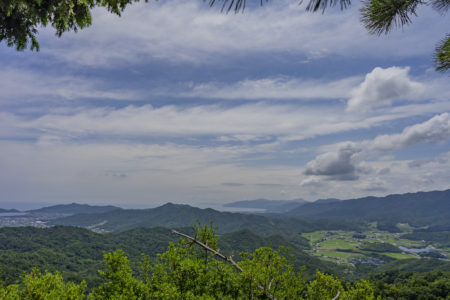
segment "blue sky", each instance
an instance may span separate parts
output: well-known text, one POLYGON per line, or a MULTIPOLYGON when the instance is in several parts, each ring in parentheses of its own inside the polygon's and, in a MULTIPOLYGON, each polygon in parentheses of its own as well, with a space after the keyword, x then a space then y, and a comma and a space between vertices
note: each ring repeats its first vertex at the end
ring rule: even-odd
POLYGON ((249 8, 242 14, 225 14, 201 1, 172 1, 137 3, 128 8, 120 18, 100 9, 93 10, 93 26, 75 33, 69 32, 58 39, 51 28, 40 29, 41 52, 18 52, 2 43, 0 49, 0 203, 112 203, 127 207, 155 206, 169 201, 197 205, 258 198, 289 199, 349 198, 450 188, 450 91, 448 74, 435 73, 431 62, 434 45, 445 35, 450 23, 431 8, 422 7, 411 25, 382 37, 370 36, 359 22, 358 2, 346 11, 331 9, 324 14, 305 13, 304 6, 292 1, 272 1, 262 7, 249 8))

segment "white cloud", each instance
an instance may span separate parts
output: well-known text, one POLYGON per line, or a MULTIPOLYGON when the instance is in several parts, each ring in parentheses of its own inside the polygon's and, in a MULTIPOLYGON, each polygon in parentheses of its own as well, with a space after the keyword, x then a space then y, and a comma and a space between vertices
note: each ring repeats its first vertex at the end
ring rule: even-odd
POLYGON ((389 105, 396 100, 409 100, 422 98, 425 88, 421 83, 411 80, 408 74, 410 69, 409 67, 402 68, 400 67, 392 67, 384 69, 376 66, 371 72, 367 74, 364 81, 357 87, 351 90, 351 97, 348 101, 347 109, 351 111, 356 111, 360 110, 364 111, 373 107, 389 105))
MULTIPOLYGON (((424 122, 407 127, 400 134, 380 135, 372 140, 365 140, 357 142, 343 142, 336 144, 322 147, 326 152, 317 156, 315 159, 307 163, 303 171, 304 175, 317 177, 329 180, 357 180, 361 174, 368 174, 372 173, 372 169, 368 163, 364 162, 364 157, 373 152, 377 153, 405 148, 420 143, 437 143, 444 142, 450 139, 450 113, 442 113, 424 122)), ((382 175, 386 175, 390 173, 391 169, 387 167, 380 169, 378 174, 382 175)), ((364 189, 368 190, 371 185, 367 183, 364 189)), ((383 158, 378 161, 384 161, 383 158)))
POLYGON ((376 137, 373 141, 367 142, 368 148, 380 151, 387 151, 404 148, 419 143, 437 143, 447 141, 450 137, 450 113, 443 113, 434 117, 422 123, 407 127, 399 134, 381 135, 376 137))
POLYGON ((328 152, 320 155, 306 165, 304 174, 310 176, 324 176, 328 179, 333 180, 357 180, 360 167, 359 166, 359 154, 362 150, 356 147, 351 142, 343 145, 335 152, 328 152))
POLYGON ((336 116, 336 109, 332 107, 326 109, 320 108, 306 108, 290 105, 275 105, 263 103, 253 103, 245 105, 226 107, 218 105, 203 105, 185 108, 170 105, 156 108, 149 105, 137 106, 129 106, 117 109, 111 108, 88 108, 66 113, 62 112, 51 112, 40 117, 23 118, 6 112, 5 116, 14 121, 3 124, 10 131, 33 132, 38 135, 48 134, 65 138, 71 138, 98 135, 105 137, 119 136, 124 138, 153 136, 166 137, 189 137, 203 135, 221 136, 220 141, 242 140, 246 141, 251 140, 263 142, 267 140, 267 136, 289 136, 301 139, 317 135, 348 130, 359 127, 350 121, 345 123, 336 116))
POLYGON ((241 100, 248 99, 332 99, 347 98, 349 95, 349 91, 360 79, 360 77, 351 77, 333 81, 308 80, 299 78, 277 77, 275 78, 266 78, 253 80, 247 79, 232 84, 214 83, 204 83, 193 86, 191 91, 180 94, 184 96, 206 98, 233 99, 241 100))
POLYGON ((374 177, 364 181, 357 186, 359 189, 370 192, 386 192, 388 185, 389 187, 388 182, 379 177, 374 177))
POLYGON ((114 88, 106 85, 104 80, 87 78, 81 76, 61 75, 50 75, 40 72, 16 68, 4 68, 0 70, 0 104, 13 103, 29 103, 34 100, 43 101, 56 100, 58 101, 85 98, 96 99, 130 100, 138 98, 138 94, 134 91, 114 88))
POLYGON ((212 140, 225 143, 236 141, 266 143, 271 143, 275 139, 280 142, 286 142, 311 138, 318 136, 368 128, 375 126, 399 117, 398 115, 386 115, 371 117, 346 113, 344 105, 340 103, 314 106, 306 106, 293 104, 275 104, 263 102, 253 102, 245 104, 231 106, 219 105, 200 105, 184 107, 169 105, 158 107, 148 105, 136 106, 132 105, 121 108, 103 107, 94 108, 76 107, 69 109, 53 109, 44 114, 35 115, 24 113, 17 114, 4 112, 0 120, 3 137, 14 134, 18 137, 23 137, 47 135, 56 136, 68 140, 89 137, 99 137, 103 139, 120 138, 127 139, 141 137, 172 137, 195 138, 202 136, 210 136, 212 140))
POLYGON ((402 32, 395 32, 385 37, 369 36, 360 22, 357 2, 351 9, 344 11, 330 9, 325 15, 308 13, 294 1, 271 2, 264 6, 246 10, 243 14, 223 14, 201 1, 167 1, 163 2, 136 3, 126 9, 122 17, 118 18, 102 9, 95 9, 92 26, 75 34, 67 33, 60 39, 56 39, 51 28, 40 36, 46 36, 42 45, 42 53, 49 53, 71 63, 107 67, 113 65, 127 63, 137 63, 150 58, 174 61, 188 61, 201 64, 219 60, 227 60, 244 55, 259 53, 294 53, 309 59, 331 55, 341 55, 347 57, 385 56, 398 57, 413 56, 432 52, 430 48, 445 32, 442 24, 418 20, 402 32), (400 45, 402 50, 398 51, 400 45))

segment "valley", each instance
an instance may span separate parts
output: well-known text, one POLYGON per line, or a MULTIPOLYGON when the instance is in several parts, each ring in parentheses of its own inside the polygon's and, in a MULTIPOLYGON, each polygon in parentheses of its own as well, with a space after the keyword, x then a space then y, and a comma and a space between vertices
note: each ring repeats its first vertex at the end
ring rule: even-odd
POLYGON ((447 260, 450 256, 450 249, 445 247, 438 243, 413 240, 406 238, 404 233, 392 233, 377 230, 374 228, 371 230, 360 232, 336 230, 328 231, 318 231, 301 234, 304 238, 308 239, 311 249, 305 250, 309 254, 324 260, 346 265, 351 266, 362 263, 377 266, 394 260, 411 259, 419 259, 429 257, 434 257, 447 260))

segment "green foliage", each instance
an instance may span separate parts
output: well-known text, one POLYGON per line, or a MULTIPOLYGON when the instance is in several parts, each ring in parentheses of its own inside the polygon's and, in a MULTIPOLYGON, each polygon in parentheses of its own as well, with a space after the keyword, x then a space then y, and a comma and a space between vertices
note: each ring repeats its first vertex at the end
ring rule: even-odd
MULTIPOLYGON (((136 228, 125 232, 114 234, 98 234, 82 228, 59 226, 43 229, 29 227, 15 228, 0 228, 0 280, 8 284, 14 283, 25 273, 30 273, 33 267, 52 272, 59 271, 65 279, 77 282, 86 281, 89 291, 104 281, 97 271, 102 265, 102 251, 111 252, 121 248, 130 260, 131 267, 139 278, 145 278, 145 274, 150 272, 139 265, 143 253, 147 254, 148 265, 155 259, 158 253, 163 253, 171 241, 176 241, 177 237, 171 233, 169 229, 161 228, 136 228)), ((225 255, 235 255, 236 262, 240 260, 240 252, 252 252, 261 247, 272 247, 277 248, 284 246, 289 247, 292 257, 290 261, 296 271, 300 270, 301 266, 307 266, 304 274, 306 278, 313 278, 316 269, 329 272, 338 273, 339 267, 309 255, 296 245, 290 243, 280 235, 262 237, 248 230, 244 230, 236 232, 223 234, 217 245, 225 255)), ((184 228, 180 230, 191 235, 195 235, 194 228, 184 228)), ((216 247, 210 236, 208 240, 208 245, 216 247)), ((205 250, 197 249, 198 254, 205 256, 205 250)), ((203 239, 200 232, 198 238, 203 239)), ((208 254, 208 258, 212 255, 208 254)))
POLYGON ((400 27, 405 25, 411 23, 410 15, 416 15, 417 6, 423 2, 419 0, 372 0, 364 2, 365 5, 361 9, 361 20, 369 31, 369 32, 380 35, 381 34, 390 32, 395 27, 400 27))
MULTIPOLYGON (((258 247, 252 252, 242 252, 236 266, 220 258, 211 252, 205 252, 204 248, 189 240, 181 239, 170 243, 166 251, 152 260, 151 255, 142 255, 141 271, 135 275, 131 263, 123 250, 103 253, 104 269, 99 272, 101 278, 89 291, 84 281, 78 284, 63 280, 61 273, 44 273, 34 270, 23 277, 20 283, 0 287, 0 299, 227 299, 265 299, 274 297, 278 299, 332 299, 339 293, 339 300, 375 299, 378 295, 382 299, 444 299, 450 292, 450 273, 434 272, 419 274, 410 272, 390 271, 374 275, 367 281, 345 282, 335 276, 317 271, 314 280, 308 282, 303 278, 304 270, 296 270, 286 255, 293 252, 281 248, 277 251, 269 247, 258 247)), ((218 251, 221 244, 216 234, 217 226, 197 224, 191 234, 199 241, 218 251)), ((51 232, 65 237, 64 229, 73 230, 72 234, 99 237, 105 237, 84 230, 60 227, 51 232)), ((147 229, 138 229, 139 235, 120 233, 121 239, 128 235, 128 241, 146 240, 144 233, 147 229)), ((438 260, 422 259, 415 259, 408 263, 434 262, 426 270, 446 263, 438 260)), ((29 235, 29 241, 24 243, 23 248, 32 247, 42 237, 29 235)), ((28 230, 39 229, 19 229, 20 236, 25 237, 28 230)), ((246 231, 242 231, 243 240, 252 236, 246 231)), ((56 239, 52 243, 62 246, 64 243, 56 239)), ((391 268, 405 269, 400 264, 391 268)), ((51 241, 42 239, 44 245, 51 241)), ((67 236, 66 243, 71 240, 67 236)), ((115 235, 105 235, 110 238, 115 235)))
MULTIPOLYGON (((315 280, 306 283, 302 276, 302 272, 295 272, 285 256, 287 252, 283 249, 276 251, 268 247, 259 248, 252 253, 242 253, 238 267, 218 258, 211 251, 208 256, 203 255, 205 249, 190 241, 180 239, 175 243, 171 242, 166 252, 159 254, 156 260, 152 262, 148 256, 143 257, 141 279, 134 276, 129 261, 124 252, 120 250, 104 254, 105 269, 99 272, 105 281, 87 294, 85 282, 78 284, 64 281, 60 273, 48 273, 43 274, 36 270, 25 276, 19 284, 12 284, 5 287, 0 286, 0 299, 147 299, 265 299, 269 298, 286 299, 301 299, 314 300, 331 299, 339 294, 338 300, 385 299, 446 299, 450 293, 450 273, 436 271, 423 274, 408 272, 390 271, 371 276, 370 281, 344 282, 334 276, 317 271, 315 280)), ((198 223, 195 227, 197 240, 218 251, 219 245, 215 227, 198 223)))
POLYGON ((423 274, 409 272, 405 273, 397 271, 388 271, 383 273, 377 274, 370 277, 375 294, 383 299, 397 299, 401 300, 424 299, 447 299, 450 294, 450 273, 446 272, 435 271, 423 274))
POLYGON ((148 289, 145 283, 133 277, 131 268, 128 259, 123 251, 119 250, 112 253, 105 253, 104 256, 106 267, 106 271, 99 271, 100 275, 107 281, 97 288, 90 294, 90 298, 95 299, 143 299, 148 297, 148 289))
MULTIPOLYGON (((417 16, 416 11, 418 6, 422 4, 430 4, 439 12, 443 15, 447 12, 450 6, 450 0, 433 0, 429 1, 415 0, 366 0, 361 10, 361 20, 370 33, 379 35, 383 33, 388 33, 392 31, 394 27, 402 27, 411 23, 411 16, 417 16)), ((446 71, 450 69, 450 37, 448 34, 438 45, 435 50, 434 61, 437 71, 446 71)))
POLYGON ((0 3, 0 41, 6 40, 8 46, 14 46, 19 50, 24 50, 30 45, 30 50, 39 50, 39 44, 36 38, 38 32, 37 27, 51 25, 56 31, 56 36, 61 36, 64 32, 72 30, 76 31, 91 25, 92 19, 90 10, 95 7, 106 7, 109 12, 119 15, 129 4, 139 0, 67 0, 63 1, 59 0, 2 0, 0 3))
MULTIPOLYGON (((171 242, 168 249, 164 254, 159 254, 157 260, 152 268, 152 275, 148 282, 153 295, 157 298, 166 299, 168 296, 183 299, 197 299, 201 297, 205 299, 225 299, 229 297, 234 298, 238 290, 235 282, 236 274, 231 265, 229 265, 212 257, 208 258, 203 249, 198 249, 190 242, 180 239, 176 244, 171 242)), ((215 234, 215 229, 211 224, 202 226, 198 223, 196 227, 196 237, 203 243, 209 245, 212 249, 217 249, 217 237, 215 234)))
POLYGON ((243 258, 239 264, 243 270, 238 277, 240 289, 240 293, 243 298, 256 299, 270 294, 279 299, 298 299, 301 295, 305 285, 300 271, 297 275, 293 270, 292 266, 288 264, 287 259, 282 256, 283 249, 280 251, 275 251, 267 247, 257 249, 252 255, 246 253, 242 254, 243 258))
MULTIPOLYGON (((434 61, 436 68, 436 70, 443 72, 450 70, 450 35, 447 35, 446 38, 442 39, 438 44, 436 48, 435 53, 434 61)), ((450 2, 450 1, 441 1, 447 3, 447 10, 450 2)))
POLYGON ((339 294, 338 299, 343 300, 363 300, 361 299, 371 300, 375 299, 374 296, 373 290, 368 281, 361 281, 347 287, 344 287, 343 283, 339 280, 330 275, 324 274, 317 272, 316 280, 310 283, 307 287, 307 295, 306 299, 311 300, 333 299, 335 297, 339 294))
POLYGON ((43 274, 35 268, 30 274, 26 275, 20 285, 10 285, 5 288, 0 287, 0 299, 11 300, 15 299, 28 300, 38 300, 43 299, 60 300, 81 300, 85 298, 85 294, 86 284, 83 282, 78 285, 72 282, 64 282, 63 278, 60 273, 47 273, 43 274))

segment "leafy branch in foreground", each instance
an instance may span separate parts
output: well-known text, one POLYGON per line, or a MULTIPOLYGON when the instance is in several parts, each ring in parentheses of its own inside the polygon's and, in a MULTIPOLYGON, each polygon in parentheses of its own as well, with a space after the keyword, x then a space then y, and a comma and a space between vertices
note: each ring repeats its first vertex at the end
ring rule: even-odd
POLYGON ((435 53, 434 61, 436 68, 437 71, 446 72, 444 71, 450 70, 450 33, 446 38, 442 39, 438 44, 436 48, 435 53))
MULTIPOLYGON (((17 50, 25 50, 28 46, 32 50, 39 50, 39 44, 36 37, 38 33, 37 27, 50 25, 56 29, 56 35, 61 36, 64 32, 72 30, 76 31, 92 24, 91 10, 95 7, 104 7, 112 13, 120 16, 122 11, 129 5, 140 0, 0 0, 0 42, 6 40, 8 46, 15 46, 17 50)), ((430 5, 444 16, 450 7, 450 0, 366 0, 361 10, 361 20, 370 33, 376 34, 389 33, 394 27, 401 27, 412 22, 410 17, 417 15, 416 11, 419 5, 426 4, 430 5)), ((437 71, 446 71, 450 69, 449 47, 450 39, 448 35, 436 48, 434 63, 437 71)), ((339 4, 341 9, 347 9, 351 4, 351 0, 309 0, 305 10, 315 12, 319 10, 323 12, 329 7, 333 7, 339 4)), ((236 13, 245 10, 247 0, 207 0, 210 6, 222 3, 222 11, 228 12, 232 11, 236 13)), ((262 6, 265 0, 260 0, 262 6)))
MULTIPOLYGON (((433 0, 429 1, 417 0, 366 0, 363 7, 360 9, 361 13, 361 21, 370 33, 380 35, 384 33, 387 34, 397 27, 402 27, 411 23, 411 16, 417 16, 418 5, 430 5, 442 15, 445 15, 450 7, 450 0, 433 0)), ((448 35, 437 45, 434 56, 434 62, 436 70, 444 72, 450 69, 450 35, 448 35)))
POLYGON ((110 12, 120 16, 122 11, 130 4, 140 0, 0 0, 0 41, 6 40, 8 46, 15 46, 17 50, 24 50, 30 45, 30 50, 39 50, 39 44, 36 38, 38 32, 37 27, 50 25, 56 29, 56 35, 60 37, 64 32, 72 30, 76 31, 83 28, 90 26, 92 22, 91 10, 95 7, 104 7, 110 12))

